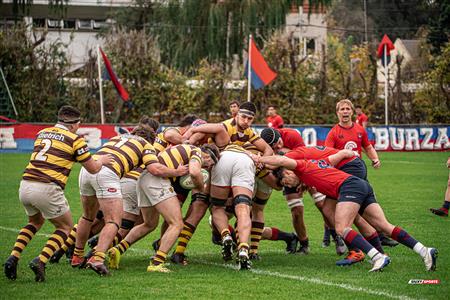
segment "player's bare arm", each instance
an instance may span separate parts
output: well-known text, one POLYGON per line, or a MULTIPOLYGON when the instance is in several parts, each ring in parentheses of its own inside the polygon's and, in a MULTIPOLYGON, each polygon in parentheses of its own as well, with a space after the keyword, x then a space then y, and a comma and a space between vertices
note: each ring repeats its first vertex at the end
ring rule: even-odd
POLYGON ((347 149, 344 149, 332 155, 328 156, 328 159, 331 165, 334 166, 335 166, 340 163, 343 159, 350 158, 355 156, 359 156, 357 154, 357 152, 347 149))
POLYGON ((379 159, 378 155, 375 149, 372 145, 368 145, 367 147, 363 148, 369 158, 372 162, 372 166, 376 169, 380 168, 381 167, 381 163, 379 159))
POLYGON ((101 170, 102 166, 111 164, 114 161, 112 155, 108 154, 106 155, 98 155, 96 160, 92 158, 85 162, 81 163, 82 165, 89 173, 94 174, 98 173, 101 170))
POLYGON ((188 166, 186 165, 181 165, 176 169, 172 169, 160 163, 153 163, 149 165, 146 168, 148 172, 155 176, 162 177, 177 177, 182 176, 188 174, 189 170, 188 166))
POLYGON ((273 153, 273 149, 262 139, 259 139, 253 142, 253 143, 257 148, 257 149, 263 153, 263 156, 271 156, 275 153, 273 153))

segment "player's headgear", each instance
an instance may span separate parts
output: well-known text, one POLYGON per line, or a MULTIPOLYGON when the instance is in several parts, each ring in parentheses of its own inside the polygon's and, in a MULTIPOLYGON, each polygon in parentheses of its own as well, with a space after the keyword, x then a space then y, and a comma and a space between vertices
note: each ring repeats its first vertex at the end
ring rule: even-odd
POLYGON ((281 137, 281 134, 276 130, 272 128, 264 128, 261 133, 261 138, 271 147, 278 142, 281 137))
POLYGON ((58 112, 58 122, 68 124, 74 124, 79 123, 81 119, 80 118, 81 114, 79 110, 73 106, 65 105, 60 108, 58 112))
POLYGON ((239 112, 241 114, 242 114, 254 117, 256 113, 256 107, 254 103, 250 102, 244 102, 244 103, 240 105, 239 112))

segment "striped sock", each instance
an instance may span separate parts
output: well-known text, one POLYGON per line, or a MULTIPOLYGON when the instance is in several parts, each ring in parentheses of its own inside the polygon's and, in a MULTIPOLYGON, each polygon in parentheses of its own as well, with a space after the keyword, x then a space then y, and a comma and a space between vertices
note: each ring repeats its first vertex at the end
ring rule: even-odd
POLYGON ((196 227, 186 222, 184 222, 184 226, 178 238, 178 242, 175 251, 175 253, 184 253, 186 250, 187 245, 192 237, 196 229, 196 227))
POLYGON ((118 231, 117 233, 113 240, 111 247, 115 246, 123 239, 121 235, 121 233, 120 235, 118 231))
POLYGON ((348 248, 355 249, 360 249, 364 252, 368 254, 372 249, 376 249, 366 240, 365 240, 363 236, 354 230, 352 229, 346 229, 344 232, 344 239, 346 243, 351 247, 348 248))
POLYGON ((151 263, 155 266, 159 265, 163 263, 165 263, 167 255, 168 254, 162 251, 158 250, 156 253, 156 255, 152 258, 152 262, 151 263))
POLYGON ((418 241, 416 240, 412 237, 405 231, 401 228, 399 227, 395 227, 392 232, 391 234, 391 238, 408 247, 412 249, 414 249, 418 241))
POLYGON ((104 261, 106 257, 106 253, 104 252, 99 251, 95 251, 94 256, 93 255, 94 260, 101 261, 103 262, 104 261))
POLYGON ((221 235, 222 241, 224 237, 228 235, 230 235, 230 231, 228 229, 224 229, 221 233, 221 235))
POLYGON ((264 228, 264 223, 262 222, 253 221, 252 223, 251 234, 250 253, 258 253, 258 249, 259 245, 262 235, 264 228))
POLYGON ((54 253, 56 251, 64 244, 64 242, 67 238, 67 234, 64 232, 60 230, 56 230, 50 237, 41 252, 39 256, 40 261, 46 264, 50 258, 54 253))
POLYGON ((37 232, 37 228, 31 224, 27 224, 26 226, 21 229, 14 245, 11 255, 14 256, 18 259, 19 259, 22 252, 37 232))
POLYGON ((61 247, 62 251, 64 251, 64 254, 73 244, 74 246, 77 234, 77 225, 76 223, 69 234, 68 238, 66 239, 64 243, 61 247))
POLYGON ((74 255, 80 257, 84 257, 84 248, 81 248, 75 247, 74 251, 74 255))
POLYGON ((249 246, 247 243, 240 243, 238 247, 238 251, 242 249, 246 249, 248 252, 249 246))
POLYGON ((383 250, 379 236, 377 232, 375 231, 373 234, 368 237, 365 237, 366 240, 375 248, 381 253, 384 254, 384 250, 383 250))
POLYGON ((119 250, 120 254, 123 254, 130 246, 130 245, 125 239, 123 240, 117 245, 114 247, 117 248, 119 250))

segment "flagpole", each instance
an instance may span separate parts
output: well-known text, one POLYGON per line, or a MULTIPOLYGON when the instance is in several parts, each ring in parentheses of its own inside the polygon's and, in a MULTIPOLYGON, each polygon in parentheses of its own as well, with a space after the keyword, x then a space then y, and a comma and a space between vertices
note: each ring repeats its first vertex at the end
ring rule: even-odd
POLYGON ((250 102, 251 100, 251 44, 252 36, 250 33, 249 38, 248 55, 248 91, 248 97, 247 101, 250 102))
POLYGON ((385 71, 385 124, 387 127, 388 123, 388 89, 389 77, 388 70, 387 51, 387 44, 385 44, 384 47, 384 53, 385 71))
POLYGON ((101 120, 101 124, 104 124, 105 122, 104 111, 103 98, 102 83, 101 72, 100 47, 101 46, 97 45, 97 55, 98 73, 99 88, 100 98, 100 108, 101 120))

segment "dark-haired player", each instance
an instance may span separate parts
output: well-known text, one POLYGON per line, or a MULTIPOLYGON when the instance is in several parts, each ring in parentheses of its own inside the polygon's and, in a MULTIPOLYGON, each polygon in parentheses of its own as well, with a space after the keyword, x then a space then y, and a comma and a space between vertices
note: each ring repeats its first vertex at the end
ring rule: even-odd
POLYGON ((79 110, 71 106, 62 106, 58 112, 58 120, 56 125, 39 131, 36 138, 32 155, 23 175, 19 190, 19 198, 28 216, 28 224, 22 228, 18 236, 11 255, 4 264, 4 271, 7 278, 15 280, 17 276, 17 266, 21 253, 36 233, 42 226, 47 218, 56 228, 38 257, 34 258, 29 265, 35 274, 35 281, 45 281, 45 265, 56 250, 60 249, 73 225, 69 205, 64 194, 64 190, 68 177, 75 162, 80 162, 87 172, 94 174, 101 170, 102 166, 111 162, 111 155, 99 155, 96 160, 92 159, 90 152, 84 139, 76 134, 81 120, 79 110))
POLYGON ((371 258, 373 265, 372 272, 381 270, 390 263, 390 258, 380 252, 351 227, 358 212, 375 228, 413 250, 422 257, 427 271, 434 271, 436 267, 437 249, 426 247, 411 236, 401 228, 393 225, 388 222, 381 207, 377 202, 372 188, 368 182, 331 167, 344 158, 337 153, 324 160, 294 160, 287 157, 277 156, 265 157, 253 156, 254 162, 269 164, 273 166, 284 167, 278 172, 282 185, 296 186, 301 182, 309 186, 315 186, 320 192, 333 199, 337 199, 337 204, 335 210, 335 218, 336 232, 344 238, 347 244, 355 248, 361 249, 371 258))

